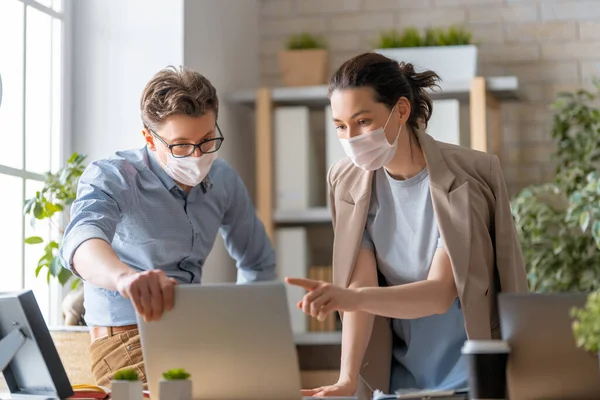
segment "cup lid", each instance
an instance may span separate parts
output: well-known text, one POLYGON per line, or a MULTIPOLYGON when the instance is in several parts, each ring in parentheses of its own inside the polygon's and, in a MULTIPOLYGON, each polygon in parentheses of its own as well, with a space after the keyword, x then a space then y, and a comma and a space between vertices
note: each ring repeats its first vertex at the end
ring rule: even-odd
POLYGON ((482 354, 505 353, 510 353, 510 348, 509 344, 505 341, 499 340, 466 340, 462 348, 462 354, 482 354))

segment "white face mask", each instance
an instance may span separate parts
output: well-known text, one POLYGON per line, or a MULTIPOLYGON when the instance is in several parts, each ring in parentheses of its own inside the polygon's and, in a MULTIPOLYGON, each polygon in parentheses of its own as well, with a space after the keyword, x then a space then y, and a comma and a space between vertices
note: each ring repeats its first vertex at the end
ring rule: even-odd
POLYGON ((396 152, 398 139, 402 126, 399 129, 394 141, 391 145, 387 139, 385 133, 385 129, 394 111, 394 107, 384 126, 367 133, 362 134, 348 139, 340 139, 343 148, 347 156, 350 157, 355 165, 367 171, 374 171, 384 166, 392 160, 396 152))
POLYGON ((168 175, 177 182, 192 187, 194 187, 201 183, 207 175, 214 161, 217 157, 217 152, 205 154, 199 157, 190 156, 183 158, 177 158, 168 152, 167 153, 167 163, 165 164, 158 158, 160 164, 168 175))

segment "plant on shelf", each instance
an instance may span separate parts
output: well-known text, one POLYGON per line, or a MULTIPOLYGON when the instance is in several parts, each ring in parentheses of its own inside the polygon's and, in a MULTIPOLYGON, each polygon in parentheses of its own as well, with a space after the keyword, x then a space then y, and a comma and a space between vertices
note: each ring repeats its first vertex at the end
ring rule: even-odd
POLYGON ((286 44, 286 49, 291 50, 323 49, 327 47, 325 42, 323 38, 319 36, 314 35, 307 33, 301 33, 292 35, 287 39, 286 44))
POLYGON ((478 60, 478 51, 473 42, 472 32, 457 25, 443 28, 429 28, 422 31, 414 27, 407 27, 402 31, 396 29, 381 31, 374 44, 375 51, 396 61, 414 64, 417 69, 426 69, 435 71, 444 81, 455 80, 468 81, 476 76, 478 60))
POLYGON ((327 78, 327 68, 329 55, 326 42, 322 37, 304 32, 292 35, 285 41, 285 49, 278 53, 278 59, 279 67, 283 77, 284 83, 288 86, 305 86, 320 85, 325 83, 327 78))
POLYGON ((401 31, 394 29, 381 32, 374 48, 383 49, 421 47, 444 46, 460 46, 472 44, 472 33, 464 28, 452 26, 447 28, 429 28, 425 30, 423 34, 415 27, 408 27, 401 31))
POLYGON ((589 352, 598 354, 600 351, 600 292, 598 291, 588 294, 586 304, 580 308, 573 308, 571 311, 571 316, 574 319, 572 325, 573 334, 576 341, 577 346, 589 352))
POLYGON ((531 290, 540 292, 593 291, 600 289, 600 188, 598 170, 600 158, 600 109, 597 105, 600 95, 600 81, 594 79, 595 91, 580 90, 568 93, 560 93, 552 104, 553 118, 552 136, 556 144, 555 160, 557 164, 555 181, 541 185, 533 185, 522 190, 511 202, 511 206, 525 262, 528 269, 528 278, 531 290))
MULTIPOLYGON (((55 173, 49 172, 45 174, 44 188, 36 192, 35 196, 25 201, 24 208, 24 213, 29 216, 31 226, 35 228, 35 221, 48 220, 53 230, 58 232, 62 236, 64 229, 64 221, 68 221, 68 213, 71 203, 75 200, 78 181, 85 168, 84 161, 86 156, 75 153, 67 160, 66 165, 55 173)), ((63 268, 58 253, 59 241, 51 239, 45 243, 41 236, 31 236, 24 239, 26 243, 32 245, 44 244, 44 253, 38 261, 34 276, 38 277, 44 268, 46 268, 46 278, 49 283, 52 276, 58 280, 60 284, 65 285, 73 276, 71 288, 75 289, 81 282, 67 269, 63 268)))

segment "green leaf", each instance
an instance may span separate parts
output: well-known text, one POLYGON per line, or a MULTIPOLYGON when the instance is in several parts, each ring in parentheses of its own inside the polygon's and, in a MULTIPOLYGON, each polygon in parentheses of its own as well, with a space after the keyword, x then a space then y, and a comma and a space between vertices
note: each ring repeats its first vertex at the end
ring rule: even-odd
POLYGON ((52 275, 53 276, 57 277, 60 273, 63 268, 60 260, 59 256, 55 256, 52 260, 49 267, 49 270, 52 275))
POLYGON ((582 232, 586 232, 590 222, 590 214, 588 211, 584 211, 580 214, 579 219, 579 224, 581 228, 582 232))
POLYGON ((30 237, 29 237, 24 240, 26 244, 38 244, 43 243, 43 239, 41 237, 37 236, 32 236, 30 237))
POLYGON ((50 202, 46 202, 44 206, 44 210, 47 217, 50 217, 57 212, 61 211, 62 209, 62 207, 60 207, 50 202))
POLYGON ((36 203, 33 211, 34 213, 34 217, 38 219, 43 219, 44 217, 44 211, 42 206, 39 202, 37 203, 36 203))
POLYGON ((57 277, 59 282, 62 285, 60 286, 64 286, 65 284, 69 279, 72 275, 72 274, 68 269, 62 268, 61 269, 61 270, 57 277))
POLYGON ((48 252, 52 253, 53 248, 54 249, 58 249, 59 247, 58 243, 55 241, 50 241, 45 247, 45 251, 48 252))
POLYGON ((27 199, 24 205, 24 209, 23 210, 24 214, 28 214, 31 210, 35 202, 35 198, 27 199))
POLYGON ((50 252, 50 254, 47 253, 42 256, 38 262, 38 266, 49 266, 51 261, 52 261, 53 256, 50 252))
POLYGON ((45 266, 47 265, 40 265, 39 263, 35 271, 35 275, 36 279, 39 275, 39 274, 44 267, 45 266))
POLYGON ((592 235, 596 244, 597 247, 600 251, 600 220, 595 220, 592 227, 592 235))
POLYGON ((75 278, 72 283, 71 286, 71 290, 75 290, 80 286, 81 282, 82 281, 78 278, 75 278))

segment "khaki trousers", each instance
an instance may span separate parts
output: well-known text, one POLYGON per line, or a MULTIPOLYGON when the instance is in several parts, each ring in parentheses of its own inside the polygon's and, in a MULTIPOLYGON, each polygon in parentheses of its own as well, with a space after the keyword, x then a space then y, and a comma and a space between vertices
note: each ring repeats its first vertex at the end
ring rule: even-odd
POLYGON ((109 388, 115 372, 125 368, 132 368, 136 370, 144 386, 144 390, 148 390, 147 380, 143 360, 140 337, 138 329, 133 329, 128 331, 97 339, 91 344, 90 353, 92 372, 97 385, 109 388))

